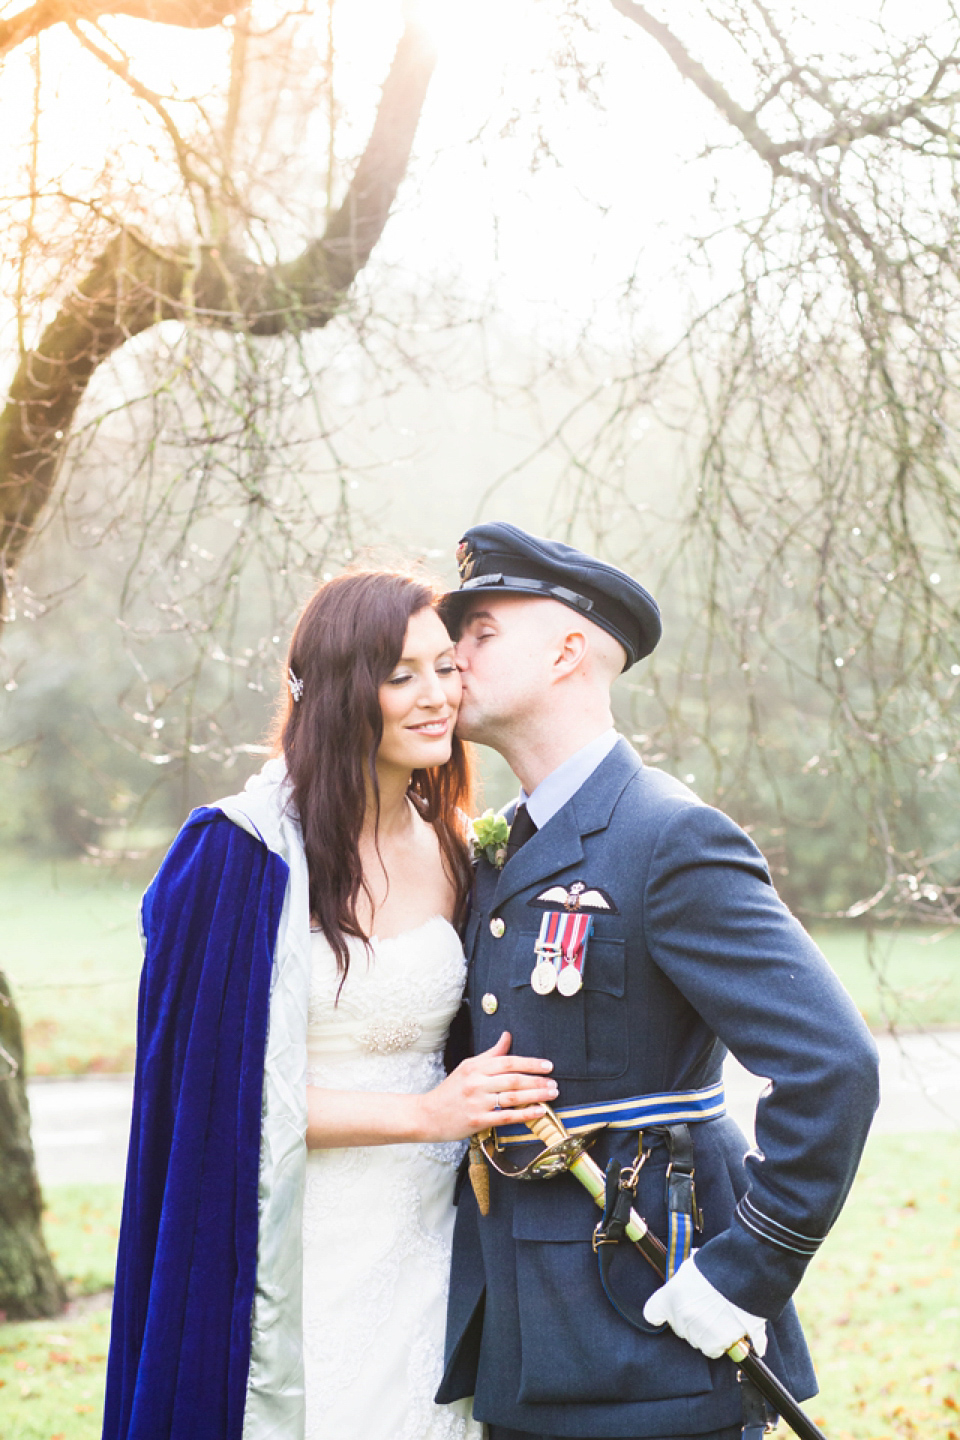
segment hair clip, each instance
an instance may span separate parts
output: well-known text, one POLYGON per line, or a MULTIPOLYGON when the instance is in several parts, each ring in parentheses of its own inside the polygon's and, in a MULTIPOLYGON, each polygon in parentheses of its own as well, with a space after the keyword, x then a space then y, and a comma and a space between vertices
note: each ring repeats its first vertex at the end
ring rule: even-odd
POLYGON ((288 677, 287 682, 295 704, 301 700, 304 690, 304 681, 296 675, 292 668, 288 668, 288 677))

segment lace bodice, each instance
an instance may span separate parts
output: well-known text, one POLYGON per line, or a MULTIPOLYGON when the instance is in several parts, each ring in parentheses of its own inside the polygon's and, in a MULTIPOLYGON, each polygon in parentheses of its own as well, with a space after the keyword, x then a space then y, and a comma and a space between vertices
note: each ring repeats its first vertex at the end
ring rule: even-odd
POLYGON ((308 1067, 336 1076, 339 1057, 356 1058, 414 1053, 428 1055, 442 1048, 451 1018, 460 1004, 465 974, 465 960, 457 933, 443 916, 437 915, 402 935, 381 940, 373 936, 370 952, 361 941, 349 939, 350 967, 341 991, 333 952, 320 932, 313 932, 313 966, 308 1016, 308 1067))

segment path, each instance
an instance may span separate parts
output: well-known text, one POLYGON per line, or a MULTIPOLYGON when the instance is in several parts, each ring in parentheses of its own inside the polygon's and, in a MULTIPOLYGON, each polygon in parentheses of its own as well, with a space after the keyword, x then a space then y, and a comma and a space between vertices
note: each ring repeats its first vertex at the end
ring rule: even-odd
MULTIPOLYGON (((28 1088, 33 1119, 33 1135, 41 1181, 45 1185, 122 1181, 129 1127, 132 1086, 130 1076, 30 1081, 28 1088)), ((960 1130, 960 1030, 880 1038, 882 1101, 873 1133, 896 1133, 920 1130, 960 1130)), ((731 1060, 726 1075, 730 1110, 749 1135, 752 1131, 752 1119, 756 1098, 763 1084, 731 1060)))

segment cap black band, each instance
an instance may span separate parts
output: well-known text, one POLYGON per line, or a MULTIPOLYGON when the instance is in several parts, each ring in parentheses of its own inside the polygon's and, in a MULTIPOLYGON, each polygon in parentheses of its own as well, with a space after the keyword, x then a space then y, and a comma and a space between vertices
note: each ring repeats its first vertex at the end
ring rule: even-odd
POLYGON ((500 573, 492 573, 477 576, 464 582, 456 594, 461 595, 473 589, 485 590, 494 586, 554 598, 566 604, 574 606, 588 613, 594 609, 594 601, 568 589, 548 582, 530 578, 504 575, 500 573))

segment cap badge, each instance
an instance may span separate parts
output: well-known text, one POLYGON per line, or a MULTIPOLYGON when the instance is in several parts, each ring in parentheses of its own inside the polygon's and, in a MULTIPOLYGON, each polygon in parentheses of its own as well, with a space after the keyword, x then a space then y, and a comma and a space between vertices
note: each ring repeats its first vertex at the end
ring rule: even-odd
POLYGON ((456 549, 456 557, 461 583, 465 582, 471 578, 476 563, 474 554, 467 540, 462 540, 456 549))

